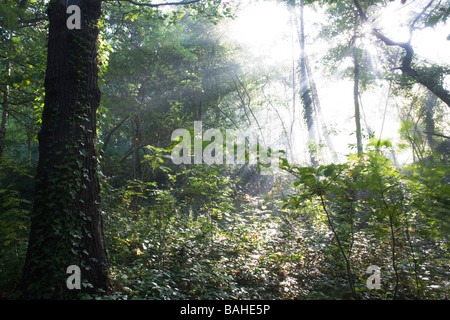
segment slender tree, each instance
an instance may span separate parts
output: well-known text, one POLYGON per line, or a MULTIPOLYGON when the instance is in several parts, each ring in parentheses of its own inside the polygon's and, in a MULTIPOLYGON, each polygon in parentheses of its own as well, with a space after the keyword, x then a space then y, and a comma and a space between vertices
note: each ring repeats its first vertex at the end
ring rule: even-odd
POLYGON ((309 81, 310 86, 313 99, 314 107, 316 111, 317 115, 317 123, 321 122, 320 125, 317 125, 318 131, 322 130, 324 139, 327 146, 331 154, 332 159, 334 163, 339 163, 339 159, 330 136, 330 132, 327 124, 324 118, 320 102, 318 91, 310 65, 307 58, 306 60, 307 74, 309 81))
POLYGON ((428 90, 426 100, 424 101, 423 112, 425 116, 424 118, 425 126, 425 132, 429 148, 433 151, 436 146, 435 138, 433 134, 435 131, 435 123, 434 116, 435 110, 434 110, 437 103, 437 97, 432 93, 428 90))
POLYGON ((362 133, 361 126, 360 105, 359 100, 360 93, 359 92, 360 68, 358 54, 358 50, 355 45, 353 49, 353 54, 354 72, 353 77, 354 75, 354 82, 353 93, 355 113, 356 136, 357 144, 357 155, 361 155, 363 152, 362 133))
MULTIPOLYGON (((299 63, 300 73, 300 94, 304 107, 304 118, 306 122, 308 131, 309 144, 315 143, 317 139, 316 134, 315 116, 312 94, 307 75, 307 66, 305 46, 304 14, 304 7, 305 5, 304 0, 300 0, 300 18, 299 22, 300 24, 299 28, 300 30, 299 36, 300 46, 300 59, 299 63)), ((317 165, 316 152, 313 146, 310 150, 310 154, 311 164, 315 167, 317 165)))
MULTIPOLYGON (((6 133, 7 125, 7 121, 9 113, 9 85, 5 84, 2 89, 3 96, 2 107, 2 114, 0 126, 0 159, 2 155, 4 148, 4 144, 6 133)), ((10 70, 9 65, 8 67, 8 76, 10 72, 10 70)))

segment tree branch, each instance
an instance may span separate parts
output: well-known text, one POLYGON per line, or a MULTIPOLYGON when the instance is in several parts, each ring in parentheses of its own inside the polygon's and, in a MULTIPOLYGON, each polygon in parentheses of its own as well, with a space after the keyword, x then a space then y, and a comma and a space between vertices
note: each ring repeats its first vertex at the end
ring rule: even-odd
MULTIPOLYGON (((417 21, 426 11, 432 4, 435 0, 431 0, 421 13, 417 16, 411 25, 410 32, 410 39, 406 42, 396 42, 379 32, 376 28, 372 28, 372 33, 380 40, 388 46, 398 46, 405 50, 405 55, 402 61, 402 65, 399 69, 406 75, 412 78, 416 82, 421 84, 431 91, 450 107, 450 92, 446 90, 436 77, 431 77, 427 72, 420 72, 411 66, 414 54, 414 50, 411 44, 412 33, 414 28, 414 25, 417 21)), ((352 0, 362 20, 368 23, 368 19, 358 0, 352 0)))
POLYGON ((428 131, 424 131, 424 133, 440 137, 447 139, 450 139, 450 137, 446 136, 445 135, 432 132, 428 131))
POLYGON ((103 146, 102 149, 103 151, 107 149, 106 148, 113 134, 116 130, 122 126, 122 124, 130 118, 129 116, 125 116, 121 121, 114 126, 106 136, 103 142, 103 146))
POLYGON ((421 17, 425 14, 429 7, 433 4, 435 0, 431 0, 424 8, 416 17, 413 21, 410 26, 410 31, 412 34, 412 31, 415 27, 415 25, 421 17))
POLYGON ((21 20, 17 21, 22 25, 18 27, 18 29, 25 28, 30 26, 34 26, 39 23, 47 20, 47 17, 36 17, 34 18, 21 20))

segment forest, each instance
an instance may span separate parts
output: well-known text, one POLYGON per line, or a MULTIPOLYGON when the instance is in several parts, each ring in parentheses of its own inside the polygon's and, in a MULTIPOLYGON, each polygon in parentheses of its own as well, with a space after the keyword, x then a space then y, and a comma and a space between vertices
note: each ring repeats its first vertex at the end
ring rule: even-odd
POLYGON ((446 300, 450 298, 450 0, 1 0, 0 13, 0 300, 446 300))

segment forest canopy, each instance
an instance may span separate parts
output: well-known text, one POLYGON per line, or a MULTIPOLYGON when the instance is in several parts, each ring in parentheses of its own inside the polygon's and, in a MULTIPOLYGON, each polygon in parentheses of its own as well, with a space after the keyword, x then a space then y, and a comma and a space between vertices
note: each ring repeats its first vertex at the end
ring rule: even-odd
POLYGON ((450 3, 446 0, 314 0, 204 0, 184 1, 78 0, 3 0, 0 10, 0 299, 201 300, 260 299, 276 300, 421 299, 449 299, 450 165, 450 3))

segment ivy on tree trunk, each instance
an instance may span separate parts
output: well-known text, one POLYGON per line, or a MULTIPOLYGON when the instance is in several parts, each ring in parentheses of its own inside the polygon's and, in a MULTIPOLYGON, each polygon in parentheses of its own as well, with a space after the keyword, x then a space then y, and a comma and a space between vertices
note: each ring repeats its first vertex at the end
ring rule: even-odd
POLYGON ((96 112, 100 102, 97 60, 98 21, 101 13, 101 1, 82 0, 77 3, 81 10, 81 29, 68 29, 66 22, 70 14, 66 13, 66 1, 54 0, 48 4, 49 32, 47 66, 45 82, 45 104, 42 117, 42 126, 39 135, 39 160, 36 177, 35 198, 31 219, 30 237, 23 275, 24 298, 42 298, 65 299, 76 298, 80 290, 69 290, 66 285, 66 279, 71 275, 66 273, 67 267, 74 264, 81 268, 81 292, 93 292, 99 289, 106 290, 107 278, 107 256, 103 237, 102 220, 99 204, 99 196, 100 188, 97 174, 96 129, 96 112))

